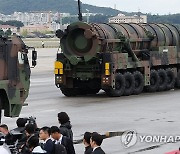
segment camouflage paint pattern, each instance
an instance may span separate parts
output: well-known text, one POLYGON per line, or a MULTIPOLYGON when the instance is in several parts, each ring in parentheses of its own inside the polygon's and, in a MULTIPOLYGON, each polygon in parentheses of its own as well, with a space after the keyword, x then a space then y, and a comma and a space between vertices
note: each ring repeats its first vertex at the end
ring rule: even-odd
MULTIPOLYGON (((88 80, 97 79, 97 78, 101 80, 101 89, 105 89, 110 87, 115 88, 115 73, 123 73, 127 71, 131 72, 138 71, 142 73, 144 77, 144 85, 146 86, 150 85, 150 73, 151 69, 168 68, 172 68, 176 73, 179 68, 180 62, 180 33, 178 29, 174 26, 169 24, 154 24, 156 23, 148 24, 124 23, 119 24, 115 23, 103 24, 99 24, 91 23, 89 24, 81 22, 77 22, 68 26, 67 30, 64 33, 60 41, 62 49, 62 53, 57 54, 57 61, 63 62, 64 68, 64 74, 62 75, 63 79, 62 83, 55 82, 58 87, 74 88, 79 86, 75 86, 74 82, 78 80, 80 85, 82 81, 88 83, 88 80), (110 67, 109 72, 111 73, 108 75, 105 74, 105 63, 109 63, 110 67)), ((57 73, 56 77, 60 75, 57 73)), ((177 73, 174 74, 177 76, 177 73)))
POLYGON ((12 117, 19 116, 22 106, 27 97, 29 92, 30 80, 30 68, 27 55, 28 54, 28 50, 24 43, 23 42, 18 36, 14 35, 13 34, 12 38, 7 39, 1 37, 0 40, 0 99, 1 109, 4 109, 4 115, 10 117, 12 117))

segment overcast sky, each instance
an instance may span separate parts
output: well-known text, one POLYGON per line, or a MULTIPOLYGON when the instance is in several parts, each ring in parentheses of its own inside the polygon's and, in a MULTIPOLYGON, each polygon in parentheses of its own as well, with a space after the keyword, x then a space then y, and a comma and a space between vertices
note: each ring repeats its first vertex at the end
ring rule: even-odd
POLYGON ((172 14, 176 13, 180 13, 180 0, 81 0, 81 2, 88 4, 92 4, 92 5, 109 7, 114 8, 116 4, 116 8, 119 10, 129 12, 137 12, 139 8, 139 10, 144 13, 161 14, 167 14, 171 13, 172 14))

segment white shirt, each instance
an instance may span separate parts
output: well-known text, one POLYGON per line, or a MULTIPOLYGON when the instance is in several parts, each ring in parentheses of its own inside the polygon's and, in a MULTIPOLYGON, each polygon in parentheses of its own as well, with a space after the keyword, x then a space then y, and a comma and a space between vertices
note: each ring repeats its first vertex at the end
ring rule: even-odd
POLYGON ((45 151, 39 146, 38 146, 34 148, 32 152, 35 153, 46 153, 46 151, 45 151))
POLYGON ((50 139, 51 140, 50 136, 49 138, 48 138, 43 142, 44 144, 50 139))
POLYGON ((98 147, 94 147, 93 150, 94 151, 101 146, 96 146, 98 147))
POLYGON ((61 136, 59 140, 56 140, 55 144, 61 144, 63 136, 61 133, 61 136))
POLYGON ((1 147, 0 145, 0 154, 11 154, 11 153, 8 149, 7 147, 6 149, 6 147, 2 145, 1 147))

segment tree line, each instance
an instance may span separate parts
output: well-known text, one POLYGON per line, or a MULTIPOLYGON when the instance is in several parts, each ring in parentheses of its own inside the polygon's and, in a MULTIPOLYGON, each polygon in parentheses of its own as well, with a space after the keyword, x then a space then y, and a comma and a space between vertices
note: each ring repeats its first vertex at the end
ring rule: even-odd
POLYGON ((21 21, 11 20, 9 21, 5 21, 7 22, 0 21, 0 25, 7 25, 14 26, 18 28, 25 26, 24 25, 21 21))
POLYGON ((9 29, 5 31, 4 32, 1 28, 0 31, 0 36, 10 36, 12 33, 13 32, 9 29))
MULTIPOLYGON (((166 23, 173 24, 179 26, 180 26, 180 14, 166 15, 155 15, 147 14, 147 17, 148 23, 166 23)), ((96 15, 94 16, 90 16, 89 18, 89 22, 96 23, 107 23, 109 18, 113 16, 107 15, 96 15)), ((67 18, 63 18, 62 23, 64 24, 68 24, 78 21, 78 17, 65 17, 67 18)), ((87 22, 87 17, 83 17, 83 21, 87 22)), ((58 20, 57 22, 59 22, 58 20)))

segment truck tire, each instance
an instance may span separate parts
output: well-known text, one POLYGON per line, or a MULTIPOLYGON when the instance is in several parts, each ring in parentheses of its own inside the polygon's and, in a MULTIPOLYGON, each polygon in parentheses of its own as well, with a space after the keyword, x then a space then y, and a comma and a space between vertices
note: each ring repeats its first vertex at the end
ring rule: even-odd
POLYGON ((125 83, 125 87, 124 94, 122 95, 128 96, 134 93, 135 85, 135 80, 133 74, 129 72, 125 72, 127 73, 124 73, 125 83))
POLYGON ((180 70, 178 70, 177 75, 175 86, 176 88, 180 88, 180 70))
POLYGON ((175 75, 172 69, 168 68, 170 69, 166 69, 167 79, 167 83, 166 90, 169 90, 174 88, 175 82, 175 75))
POLYGON ((1 94, 0 96, 0 124, 1 124, 2 112, 2 103, 1 94))
POLYGON ((68 97, 71 97, 75 96, 79 94, 79 90, 74 88, 60 88, 63 94, 68 97))
POLYGON ((164 69, 160 69, 158 70, 159 80, 159 86, 158 91, 162 91, 166 90, 168 78, 165 70, 164 69))
POLYGON ((145 88, 147 92, 154 92, 158 90, 159 84, 159 76, 157 71, 155 70, 151 70, 150 75, 150 85, 146 86, 146 88, 145 88))
POLYGON ((113 88, 109 89, 105 90, 105 91, 108 96, 115 97, 119 97, 123 95, 125 88, 125 79, 123 75, 124 74, 118 73, 117 73, 115 77, 115 89, 111 89, 113 88))
POLYGON ((143 91, 144 85, 144 77, 141 72, 137 71, 136 70, 133 74, 135 81, 135 88, 133 94, 137 95, 141 93, 143 91))

